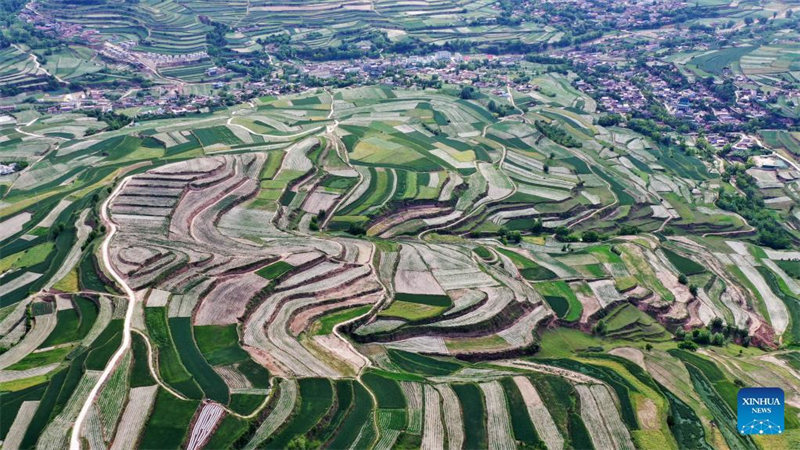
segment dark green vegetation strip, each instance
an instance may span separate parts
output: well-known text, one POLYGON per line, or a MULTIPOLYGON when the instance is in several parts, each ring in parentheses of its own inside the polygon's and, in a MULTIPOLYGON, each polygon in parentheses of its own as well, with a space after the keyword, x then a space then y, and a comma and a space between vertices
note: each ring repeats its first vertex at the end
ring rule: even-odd
POLYGON ((237 329, 235 324, 228 325, 216 325, 194 326, 194 336, 197 346, 210 365, 226 365, 231 364, 249 359, 249 354, 239 346, 239 339, 237 329))
POLYGON ((549 304, 559 318, 563 318, 567 313, 569 309, 569 303, 565 297, 559 296, 547 295, 543 297, 548 304, 549 304))
POLYGON ((198 399, 202 398, 203 393, 193 378, 182 364, 174 345, 166 320, 166 307, 150 307, 145 309, 145 320, 151 340, 151 344, 156 346, 158 351, 158 367, 160 375, 166 383, 189 398, 198 399))
MULTIPOLYGON (((98 271, 97 261, 92 250, 87 252, 81 259, 79 265, 79 283, 82 290, 100 292, 110 292, 105 283, 99 278, 98 271)), ((97 247, 95 245, 91 247, 97 247)))
POLYGON ((44 348, 70 342, 78 341, 84 338, 88 333, 97 318, 98 308, 96 304, 91 300, 81 297, 74 298, 77 307, 72 309, 62 310, 57 312, 57 323, 56 327, 39 348, 44 348))
POLYGON ((229 145, 238 145, 243 143, 230 129, 224 126, 215 126, 213 127, 196 129, 192 131, 196 137, 204 147, 219 143, 229 145))
POLYGON ((248 379, 254 388, 265 389, 269 387, 270 378, 269 373, 266 368, 255 362, 250 359, 242 362, 237 365, 237 369, 248 379))
POLYGON ((371 371, 362 375, 362 380, 367 387, 373 392, 377 400, 378 408, 397 409, 404 409, 406 405, 405 397, 398 382, 393 379, 383 377, 371 371))
POLYGON ((523 443, 527 447, 544 448, 544 442, 541 441, 538 434, 534 428, 523 397, 516 384, 511 378, 503 378, 501 382, 506 395, 514 436, 516 440, 523 443))
POLYGON ((404 432, 397 439, 393 448, 396 450, 408 450, 417 449, 421 448, 422 438, 421 434, 415 434, 404 432))
MULTIPOLYGON (((63 369, 55 374, 51 379, 44 393, 41 397, 39 405, 33 416, 20 446, 22 448, 32 448, 35 444, 50 419, 50 415, 54 408, 58 397, 67 377, 68 369, 63 369)), ((0 417, 6 414, 4 409, 0 417)))
POLYGON ((463 413, 464 421, 465 436, 464 447, 468 449, 487 448, 486 412, 482 394, 479 388, 473 384, 454 384, 452 387, 458 398, 463 413))
POLYGON ((146 343, 143 337, 137 333, 132 333, 132 339, 131 344, 132 346, 133 358, 130 375, 130 384, 132 388, 136 387, 149 386, 156 384, 149 369, 148 360, 149 357, 146 343))
POLYGON ((266 279, 271 280, 277 278, 286 273, 295 267, 283 261, 277 261, 258 270, 256 273, 266 279))
POLYGON ((21 443, 21 448, 30 448, 35 445, 48 423, 55 417, 62 412, 84 374, 84 364, 88 353, 84 352, 72 360, 70 367, 59 372, 52 378, 48 387, 44 394, 21 443))
MULTIPOLYGON (((0 440, 5 440, 8 432, 23 402, 28 401, 37 401, 41 399, 48 387, 46 382, 14 392, 0 392, 0 421, 0 440)), ((54 381, 58 374, 50 381, 54 381)))
POLYGON ((104 370, 107 363, 115 352, 118 350, 122 342, 123 323, 123 319, 116 319, 111 321, 95 341, 91 344, 86 361, 86 370, 104 370))
POLYGON ((518 268, 522 276, 528 280, 535 281, 542 281, 557 278, 556 274, 550 270, 538 264, 526 257, 516 252, 498 247, 496 250, 512 260, 512 261, 518 268))
POLYGON ((392 362, 399 368, 408 372, 432 376, 438 376, 449 375, 461 368, 460 364, 450 361, 446 361, 441 359, 428 357, 414 353, 392 349, 387 352, 392 362))
POLYGON ((35 353, 30 353, 16 363, 8 367, 7 369, 16 371, 36 368, 63 361, 72 351, 73 347, 68 346, 35 353))
POLYGON ((611 176, 603 169, 599 169, 594 172, 610 185, 612 191, 617 197, 619 206, 633 205, 635 203, 635 199, 626 191, 624 186, 611 176))
POLYGON ((669 249, 662 247, 662 250, 669 261, 683 274, 687 276, 691 276, 705 272, 705 268, 701 265, 693 260, 680 255, 669 249))
POLYGON ((208 442, 204 447, 208 449, 227 449, 234 448, 233 445, 248 429, 248 422, 233 415, 226 415, 212 435, 208 442))
POLYGON ((353 382, 353 402, 351 410, 341 423, 338 433, 327 447, 335 449, 349 448, 356 440, 364 424, 372 420, 372 410, 374 407, 371 396, 361 383, 353 382))
POLYGON ((164 389, 159 388, 157 394, 153 410, 145 426, 139 447, 146 449, 175 449, 180 448, 187 435, 190 422, 199 404, 198 400, 181 400, 175 397, 164 389))
POLYGON ((396 300, 433 306, 442 307, 449 307, 453 304, 451 299, 446 295, 413 294, 407 293, 396 293, 395 298, 396 300))
POLYGON ((318 378, 304 378, 299 380, 300 405, 293 414, 289 423, 284 427, 267 443, 266 447, 272 449, 278 449, 293 448, 296 444, 293 440, 298 439, 310 430, 330 408, 333 403, 333 391, 331 383, 328 379, 318 378))
POLYGON ((667 351, 673 356, 681 360, 687 366, 691 365, 699 370, 704 375, 705 379, 712 383, 715 390, 724 401, 730 411, 735 411, 737 407, 737 403, 738 387, 725 376, 715 363, 694 353, 689 352, 677 349, 672 349, 667 351))
POLYGON ((368 305, 356 307, 333 312, 318 319, 319 327, 313 331, 315 335, 324 335, 331 334, 336 325, 366 314, 372 307, 368 305))
POLYGON ((790 366, 796 370, 800 370, 800 352, 790 352, 782 354, 778 356, 788 362, 790 366))
POLYGON ((337 408, 330 420, 315 433, 319 441, 325 442, 331 439, 331 438, 352 409, 354 397, 353 380, 336 380, 334 384, 336 395, 336 400, 337 408))
POLYGON ((255 411, 264 401, 265 397, 264 395, 254 394, 244 394, 234 393, 229 397, 231 397, 229 405, 230 409, 241 415, 248 415, 255 411))
POLYGON ((690 448, 708 450, 713 448, 707 444, 705 437, 705 432, 701 421, 692 408, 667 389, 662 386, 661 390, 669 402, 669 410, 667 423, 677 443, 679 448, 690 448))
POLYGON ((731 47, 725 48, 709 53, 693 57, 689 62, 690 65, 694 65, 701 70, 712 75, 722 75, 724 68, 730 68, 731 64, 738 61, 745 55, 752 51, 757 47, 749 46, 743 46, 741 47, 731 47))
POLYGON ((227 386, 223 379, 218 375, 208 363, 197 348, 192 333, 191 317, 175 317, 169 319, 169 324, 173 338, 182 362, 188 371, 195 379, 208 398, 215 400, 223 404, 227 404, 229 399, 229 391, 227 386))
POLYGON ((480 257, 485 260, 490 260, 493 258, 493 254, 487 248, 482 246, 478 246, 473 249, 474 252, 480 257))
POLYGON ((800 261, 792 260, 777 260, 773 262, 775 262, 785 273, 791 277, 796 279, 800 279, 800 261))
POLYGON ((211 436, 204 448, 211 449, 219 449, 234 448, 232 444, 247 431, 247 421, 228 414, 225 417, 211 436))

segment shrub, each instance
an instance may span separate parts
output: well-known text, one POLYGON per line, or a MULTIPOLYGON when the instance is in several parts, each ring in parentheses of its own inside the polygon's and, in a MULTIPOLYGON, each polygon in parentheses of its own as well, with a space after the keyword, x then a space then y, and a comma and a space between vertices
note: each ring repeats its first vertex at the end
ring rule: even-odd
POLYGON ((694 342, 690 341, 683 341, 678 344, 678 348, 691 351, 696 351, 698 347, 694 342))

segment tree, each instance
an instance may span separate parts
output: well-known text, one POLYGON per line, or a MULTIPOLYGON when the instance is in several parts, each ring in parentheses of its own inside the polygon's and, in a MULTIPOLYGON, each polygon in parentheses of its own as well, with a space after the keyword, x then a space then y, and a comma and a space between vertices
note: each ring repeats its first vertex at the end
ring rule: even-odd
POLYGON ((638 227, 639 226, 626 224, 621 226, 618 232, 618 234, 622 236, 625 235, 637 235, 640 231, 638 227))
POLYGON ((709 323, 709 328, 714 332, 719 332, 723 327, 723 320, 718 317, 714 317, 709 323))
POLYGON ((461 90, 459 96, 462 99, 468 100, 469 99, 474 99, 475 97, 476 91, 474 87, 472 86, 464 86, 461 90))
POLYGON ((711 334, 708 329, 694 329, 692 332, 692 340, 696 343, 702 345, 708 345, 711 341, 711 334))
POLYGON ((600 239, 600 234, 595 231, 591 230, 589 230, 582 233, 581 240, 584 242, 592 243, 594 242, 598 242, 600 239))
POLYGON ((605 127, 613 126, 616 125, 622 121, 622 116, 618 114, 609 114, 601 116, 598 120, 598 125, 605 127))
POLYGON ((679 283, 685 285, 688 283, 688 279, 685 274, 680 274, 678 278, 679 283))
POLYGON ((689 288, 690 294, 694 297, 696 297, 698 292, 698 289, 696 285, 693 284, 689 286, 689 288))
POLYGON ((720 346, 724 345, 725 339, 724 335, 721 333, 715 333, 711 336, 711 340, 710 342, 711 344, 716 346, 720 346))
POLYGON ((364 235, 366 234, 366 230, 362 224, 356 223, 351 223, 347 231, 349 234, 354 235, 364 235))
POLYGON ((604 336, 607 332, 607 325, 605 321, 603 320, 599 320, 594 326, 592 330, 594 334, 596 334, 600 336, 604 336))
POLYGON ((686 333, 684 329, 682 328, 678 328, 675 333, 675 337, 676 339, 681 341, 684 340, 686 333))

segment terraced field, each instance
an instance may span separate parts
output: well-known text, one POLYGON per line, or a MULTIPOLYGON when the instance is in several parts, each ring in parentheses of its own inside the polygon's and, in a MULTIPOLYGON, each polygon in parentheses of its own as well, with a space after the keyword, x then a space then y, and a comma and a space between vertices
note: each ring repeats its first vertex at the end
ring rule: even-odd
MULTIPOLYGON (((748 231, 743 221, 717 222, 720 209, 691 197, 689 187, 723 181, 697 160, 662 165, 658 172, 631 171, 628 165, 654 163, 655 155, 640 149, 605 151, 602 141, 648 139, 632 131, 595 125, 596 114, 567 108, 575 100, 554 74, 542 80, 562 94, 522 115, 498 119, 486 108, 489 97, 465 101, 442 91, 367 87, 254 100, 252 106, 208 113, 201 122, 179 118, 138 122, 121 130, 84 134, 105 125, 78 113, 0 126, 4 151, 30 163, 26 170, 1 179, 0 306, 0 437, 8 446, 123 448, 515 448, 796 448, 800 442, 800 385, 792 352, 800 340, 796 253, 758 247, 744 234, 702 236, 707 232, 748 231), (779 436, 743 438, 730 426, 737 384, 781 386, 787 397, 786 432, 779 436), (583 145, 563 147, 543 135, 535 120, 565 129, 583 145), (662 233, 665 205, 670 205, 672 233, 662 233), (626 233, 621 225, 637 225, 639 234, 626 233)), ((434 2, 416 6, 445 14, 451 4, 434 2)), ((276 6, 249 2, 249 9, 276 6)))

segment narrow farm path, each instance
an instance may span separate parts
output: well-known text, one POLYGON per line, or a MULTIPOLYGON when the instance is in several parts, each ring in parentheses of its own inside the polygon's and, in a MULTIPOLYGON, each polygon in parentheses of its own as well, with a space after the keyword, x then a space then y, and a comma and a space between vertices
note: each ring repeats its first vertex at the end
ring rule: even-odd
POLYGON ((611 208, 615 208, 619 203, 619 199, 617 195, 613 190, 611 184, 602 177, 599 176, 594 170, 592 162, 579 152, 575 151, 570 151, 573 155, 584 161, 591 172, 604 183, 614 198, 614 202, 596 210, 590 214, 568 225, 567 228, 570 229, 591 218, 601 212, 611 208))
POLYGON ((312 134, 324 128, 321 126, 299 132, 294 134, 288 135, 274 135, 259 133, 252 130, 240 124, 232 123, 233 117, 230 117, 226 123, 229 126, 240 128, 254 135, 257 135, 269 139, 287 141, 292 139, 301 137, 312 134))
MULTIPOLYGON (((145 342, 148 352, 147 362, 151 375, 159 386, 164 389, 177 398, 184 400, 188 400, 188 398, 173 389, 165 383, 162 380, 155 366, 154 362, 156 357, 154 353, 149 339, 147 335, 138 329, 132 329, 131 331, 141 336, 145 342)), ((274 393, 274 389, 270 388, 269 393, 259 407, 250 414, 246 415, 239 414, 231 410, 224 405, 219 405, 224 409, 226 413, 243 419, 250 419, 259 413, 266 405, 274 393)))
POLYGON ((159 376, 154 364, 155 356, 149 339, 147 335, 139 330, 133 329, 132 331, 140 335, 143 339, 146 345, 148 353, 148 357, 147 360, 151 375, 156 381, 158 385, 176 397, 182 400, 187 400, 187 398, 164 383, 159 376))
POLYGON ((44 67, 43 67, 38 58, 33 52, 25 52, 22 48, 15 44, 10 44, 20 52, 28 54, 31 58, 36 68, 36 72, 42 71, 46 75, 51 76, 58 81, 62 83, 68 84, 68 82, 56 75, 51 73, 44 67))

